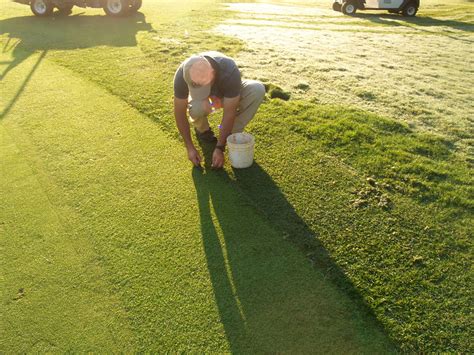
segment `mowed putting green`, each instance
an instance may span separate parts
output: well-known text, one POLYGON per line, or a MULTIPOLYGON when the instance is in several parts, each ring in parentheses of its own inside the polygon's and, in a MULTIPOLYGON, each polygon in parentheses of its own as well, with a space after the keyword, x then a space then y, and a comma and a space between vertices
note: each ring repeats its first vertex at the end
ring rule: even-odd
POLYGON ((117 351, 146 350, 266 352, 309 352, 315 349, 326 352, 386 352, 392 349, 380 329, 319 273, 314 271, 304 257, 265 220, 246 199, 216 173, 193 170, 183 156, 182 144, 164 135, 158 125, 95 85, 49 62, 38 54, 16 67, 2 83, 2 108, 8 107, 21 84, 36 65, 35 71, 24 90, 1 122, 2 200, 2 340, 1 352, 51 351, 117 351))

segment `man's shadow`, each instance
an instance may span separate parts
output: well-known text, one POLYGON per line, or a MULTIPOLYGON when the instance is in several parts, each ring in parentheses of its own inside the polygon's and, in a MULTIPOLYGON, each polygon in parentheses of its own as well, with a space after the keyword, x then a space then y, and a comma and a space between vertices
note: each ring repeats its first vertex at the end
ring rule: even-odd
POLYGON ((137 45, 136 35, 140 31, 153 32, 153 27, 147 23, 143 13, 137 13, 132 16, 121 18, 113 18, 105 16, 83 16, 79 14, 72 16, 54 16, 46 18, 40 18, 33 16, 27 16, 4 19, 0 21, 0 35, 8 35, 7 39, 2 49, 2 54, 9 53, 13 59, 1 62, 0 65, 7 66, 0 73, 0 82, 16 67, 22 63, 35 53, 40 53, 40 55, 19 87, 18 91, 0 115, 0 119, 5 117, 24 89, 41 62, 50 50, 70 50, 91 48, 100 46, 117 47, 132 47, 137 45))
POLYGON ((307 352, 309 348, 319 352, 349 351, 339 344, 354 346, 351 350, 356 352, 389 351, 396 349, 385 337, 383 329, 351 283, 335 263, 307 225, 298 215, 269 175, 256 162, 251 168, 234 170, 235 182, 225 170, 215 171, 210 169, 212 146, 203 145, 205 158, 204 168, 194 168, 192 174, 198 201, 203 244, 216 303, 231 351, 239 353, 264 352, 307 352), (349 294, 350 304, 347 308, 334 301, 334 289, 343 294, 349 294), (361 329, 366 329, 370 336, 375 336, 377 345, 357 339, 361 329), (303 256, 294 252, 295 244, 309 258, 305 260, 303 256), (260 213, 255 217, 255 206, 260 213), (246 189, 244 194, 239 187, 246 189))

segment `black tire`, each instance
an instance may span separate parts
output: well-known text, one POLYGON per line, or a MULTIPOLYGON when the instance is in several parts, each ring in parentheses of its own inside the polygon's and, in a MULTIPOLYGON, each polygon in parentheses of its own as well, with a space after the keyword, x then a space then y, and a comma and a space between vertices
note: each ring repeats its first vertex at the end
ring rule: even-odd
POLYGON ((351 1, 346 1, 342 6, 342 8, 341 9, 344 14, 349 15, 353 15, 356 13, 357 7, 355 3, 351 1))
POLYGON ((341 11, 341 7, 342 7, 340 3, 336 2, 334 2, 332 7, 334 11, 341 11))
POLYGON ((113 17, 118 17, 127 15, 129 13, 130 5, 130 0, 104 0, 104 4, 103 8, 106 14, 113 17))
POLYGON ((142 0, 131 0, 130 3, 130 11, 131 13, 135 13, 141 8, 142 4, 142 0))
POLYGON ((413 17, 416 15, 418 8, 416 4, 412 2, 411 2, 407 4, 402 11, 403 16, 409 17, 413 17))
POLYGON ((72 12, 72 8, 75 6, 73 5, 63 5, 59 7, 58 8, 59 15, 63 16, 67 16, 71 14, 72 12))
POLYGON ((41 17, 46 17, 52 15, 54 8, 53 4, 48 0, 31 0, 30 6, 31 10, 34 14, 35 15, 41 17))

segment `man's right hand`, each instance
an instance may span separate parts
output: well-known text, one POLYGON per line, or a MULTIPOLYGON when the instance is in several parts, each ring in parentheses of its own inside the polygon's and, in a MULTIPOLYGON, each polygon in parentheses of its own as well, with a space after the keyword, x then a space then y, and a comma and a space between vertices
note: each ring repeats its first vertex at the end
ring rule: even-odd
POLYGON ((194 146, 192 146, 187 148, 188 158, 195 166, 200 166, 202 160, 201 157, 198 152, 194 146))

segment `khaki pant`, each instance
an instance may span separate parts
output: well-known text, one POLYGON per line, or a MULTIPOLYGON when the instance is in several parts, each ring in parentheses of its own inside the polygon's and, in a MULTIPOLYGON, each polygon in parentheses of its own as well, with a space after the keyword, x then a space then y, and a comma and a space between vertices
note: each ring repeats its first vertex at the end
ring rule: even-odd
MULTIPOLYGON (((257 110, 264 98, 265 94, 265 89, 263 84, 257 81, 251 80, 243 80, 240 93, 240 101, 237 112, 232 131, 232 133, 238 133, 243 131, 245 127, 256 114, 257 110)), ((191 100, 189 103, 189 122, 195 127, 197 131, 202 132, 209 130, 208 114, 203 109, 204 105, 204 101, 191 100)))

